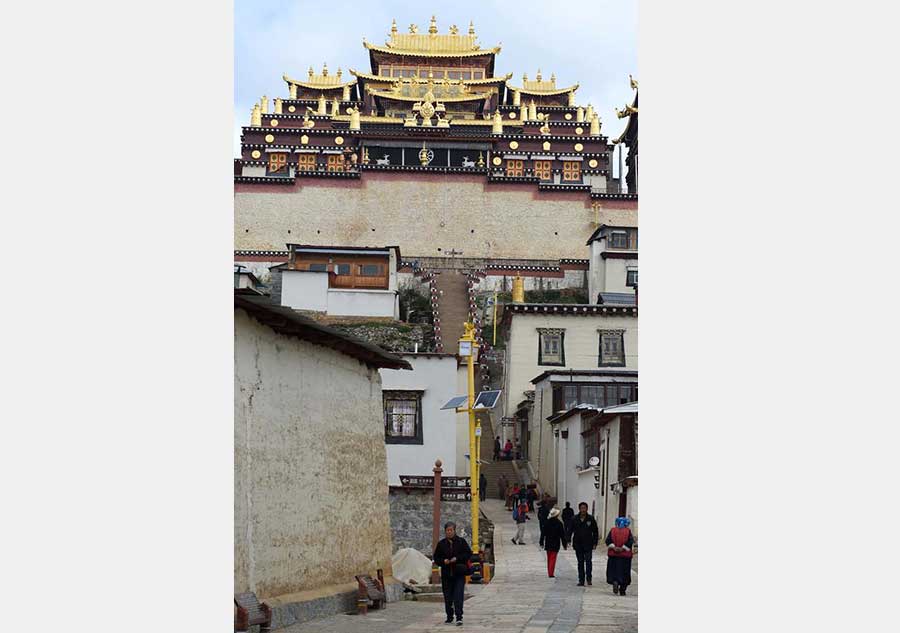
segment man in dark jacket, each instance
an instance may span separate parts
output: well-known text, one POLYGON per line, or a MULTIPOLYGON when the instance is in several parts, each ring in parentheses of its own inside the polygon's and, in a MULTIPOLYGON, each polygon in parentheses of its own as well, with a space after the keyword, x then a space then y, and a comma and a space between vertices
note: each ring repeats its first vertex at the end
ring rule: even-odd
POLYGON ((456 525, 452 522, 447 522, 444 527, 446 536, 437 545, 432 558, 433 562, 439 565, 441 570, 441 581, 445 605, 446 619, 445 623, 452 623, 455 609, 456 625, 462 626, 465 580, 468 562, 472 555, 470 547, 466 541, 460 537, 456 536, 456 525))
POLYGON ((501 449, 500 436, 496 436, 494 443, 494 447, 493 460, 498 462, 500 458, 501 449))
POLYGON ((479 498, 482 502, 486 498, 487 484, 488 482, 486 477, 482 471, 479 477, 479 498))
POLYGON ((565 529, 567 539, 571 539, 571 535, 574 516, 575 512, 571 507, 569 502, 565 502, 565 507, 561 513, 561 518, 563 522, 565 529))
POLYGON ((575 550, 578 563, 578 573, 579 579, 578 586, 584 586, 586 579, 588 585, 592 585, 592 551, 597 547, 599 540, 599 532, 596 522, 593 517, 587 514, 587 503, 581 502, 579 506, 579 513, 573 518, 572 539, 572 545, 575 550))

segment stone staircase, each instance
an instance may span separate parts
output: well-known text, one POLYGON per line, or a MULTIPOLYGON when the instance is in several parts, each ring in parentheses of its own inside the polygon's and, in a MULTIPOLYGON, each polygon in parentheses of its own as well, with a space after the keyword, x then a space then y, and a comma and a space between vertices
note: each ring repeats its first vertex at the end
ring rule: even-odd
POLYGON ((493 441, 497 434, 483 420, 480 452, 482 462, 486 462, 481 465, 481 471, 487 479, 487 498, 492 499, 499 499, 498 479, 503 474, 507 481, 511 484, 520 480, 518 472, 514 461, 493 461, 493 441))
POLYGON ((445 270, 435 276, 435 286, 438 292, 438 314, 435 325, 440 328, 440 339, 445 353, 456 353, 458 346, 458 340, 464 335, 464 323, 469 319, 469 304, 467 280, 460 270, 445 270))

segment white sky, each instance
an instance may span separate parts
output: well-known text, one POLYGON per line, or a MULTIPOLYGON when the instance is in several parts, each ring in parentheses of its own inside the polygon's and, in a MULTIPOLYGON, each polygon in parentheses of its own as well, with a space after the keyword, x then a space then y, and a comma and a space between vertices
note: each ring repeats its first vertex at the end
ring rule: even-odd
MULTIPOLYGON (((634 99, 628 80, 629 73, 640 79, 637 69, 637 3, 633 0, 597 0, 572 7, 545 2, 483 0, 478 2, 460 1, 436 13, 438 31, 445 34, 453 23, 466 33, 470 19, 474 22, 479 42, 484 48, 503 43, 495 62, 495 76, 513 72, 513 84, 520 84, 523 71, 533 80, 539 67, 545 79, 555 72, 559 87, 580 83, 576 98, 580 105, 591 103, 601 116, 602 133, 614 139, 623 131, 626 121, 617 119, 613 111, 634 99)), ((388 37, 392 18, 396 18, 399 31, 406 32, 410 23, 419 24, 419 32, 426 32, 432 13, 412 4, 392 0, 375 2, 276 0, 263 3, 246 0, 235 0, 235 34, 234 153, 239 156, 241 126, 248 124, 252 106, 262 96, 287 98, 287 87, 281 76, 304 77, 310 64, 318 72, 326 61, 331 74, 341 67, 347 77, 349 68, 370 71, 369 58, 361 39, 382 44, 388 37)))

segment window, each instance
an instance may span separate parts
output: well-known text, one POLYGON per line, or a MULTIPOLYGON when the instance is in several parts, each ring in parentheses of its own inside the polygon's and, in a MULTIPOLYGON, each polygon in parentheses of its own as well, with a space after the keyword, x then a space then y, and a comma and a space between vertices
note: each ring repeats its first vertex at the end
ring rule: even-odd
POLYGON ((463 71, 461 74, 461 78, 464 80, 469 80, 473 77, 471 71, 463 71))
POLYGON ((483 71, 477 70, 473 72, 473 79, 483 79, 484 75, 483 71))
POLYGON ((538 329, 538 341, 539 345, 538 354, 538 365, 565 366, 564 343, 564 330, 560 329, 538 329))
MULTIPOLYGON (((435 79, 443 79, 444 77, 444 71, 442 70, 436 70, 438 71, 433 71, 433 75, 435 79)), ((427 72, 425 76, 427 77, 427 72)))
POLYGON ((359 275, 363 276, 374 277, 383 275, 382 269, 382 265, 378 264, 364 264, 359 266, 359 275))
POLYGON ((601 408, 620 404, 637 401, 637 383, 577 383, 561 382, 553 384, 552 393, 553 412, 557 413, 568 410, 579 404, 590 404, 601 408))
POLYGON ((581 182, 581 171, 580 162, 576 161, 563 161, 563 181, 570 182, 581 182))
POLYGON ((327 272, 327 264, 323 263, 311 263, 307 266, 309 271, 320 272, 327 272))
POLYGON ((287 155, 284 153, 274 153, 269 154, 268 173, 269 175, 281 172, 280 175, 287 175, 287 155))
POLYGON ((624 330, 601 330, 600 336, 599 366, 625 366, 624 343, 624 330))
POLYGON ((524 160, 506 160, 506 175, 511 176, 522 177, 524 174, 524 160))
POLYGON ((448 79, 452 79, 456 80, 460 79, 460 71, 448 71, 447 76, 448 74, 448 79))
POLYGON ((423 444, 423 437, 421 403, 421 392, 409 391, 392 391, 384 390, 383 394, 385 429, 385 443, 400 444, 423 444))
POLYGON ((589 465, 590 459, 593 457, 600 457, 600 435, 598 430, 594 430, 584 437, 584 451, 582 467, 586 469, 589 465))
POLYGON ((626 275, 626 287, 638 287, 638 269, 628 269, 626 275))
POLYGON ((344 172, 344 158, 343 154, 329 154, 327 157, 327 172, 344 172))
POLYGON ((533 162, 534 168, 534 175, 541 180, 552 180, 551 161, 549 160, 537 160, 533 162))
POLYGON ((613 249, 617 249, 638 250, 637 237, 637 229, 624 229, 615 229, 610 232, 608 236, 608 248, 613 249))
POLYGON ((351 275, 351 264, 344 264, 338 263, 340 264, 335 264, 334 269, 335 274, 340 275, 351 275))
POLYGON ((391 72, 390 67, 381 66, 379 70, 379 74, 382 76, 390 76, 391 72))
POLYGON ((297 167, 298 171, 315 171, 317 166, 316 154, 311 154, 308 153, 304 154, 299 154, 297 167))

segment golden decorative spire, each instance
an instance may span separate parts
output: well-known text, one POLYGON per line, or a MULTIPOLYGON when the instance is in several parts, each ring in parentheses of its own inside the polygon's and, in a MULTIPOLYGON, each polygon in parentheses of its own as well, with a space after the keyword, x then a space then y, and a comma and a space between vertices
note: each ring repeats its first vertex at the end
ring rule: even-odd
POLYGON ((280 98, 275 98, 274 103, 274 113, 278 115, 282 114, 282 99, 280 98))
POLYGON ((593 117, 591 118, 590 127, 590 136, 600 136, 600 123, 598 114, 594 113, 593 117))
POLYGON ((523 83, 523 84, 528 81, 528 78, 527 73, 523 73, 522 79, 523 83))
POLYGON ((542 81, 542 77, 541 70, 540 68, 537 70, 536 81, 540 82, 542 81))
POLYGON ((576 114, 576 122, 580 123, 584 122, 585 116, 584 108, 580 105, 577 109, 576 114))
POLYGON ((252 109, 250 125, 254 127, 259 127, 262 125, 261 120, 261 110, 259 104, 255 104, 252 109))
POLYGON ((415 24, 410 24, 409 27, 409 33, 413 34, 417 34, 418 32, 418 26, 415 24))
POLYGON ((396 34, 398 31, 397 26, 396 19, 392 19, 392 23, 390 31, 392 34, 396 34))
POLYGON ((631 88, 635 90, 638 90, 638 81, 634 80, 631 74, 629 74, 629 77, 631 88))
POLYGON ((267 96, 263 95, 261 98, 261 111, 264 115, 269 113, 269 109, 268 100, 267 96))
POLYGON ((327 62, 323 62, 323 68, 322 75, 323 77, 327 77, 328 75, 328 71, 327 62))
POLYGON ((555 73, 552 73, 550 78, 550 82, 555 84, 556 78, 555 73))
POLYGON ((340 79, 342 75, 342 69, 339 67, 336 74, 338 80, 340 80, 340 79))
POLYGON ((312 79, 314 75, 314 71, 312 66, 310 65, 309 69, 308 70, 308 75, 310 79, 312 79))
POLYGON ((470 24, 468 30, 468 34, 471 36, 475 36, 475 30, 473 21, 470 21, 470 24))
POLYGON ((428 34, 437 34, 438 30, 437 31, 436 19, 435 15, 432 15, 428 32, 430 33, 428 34))

